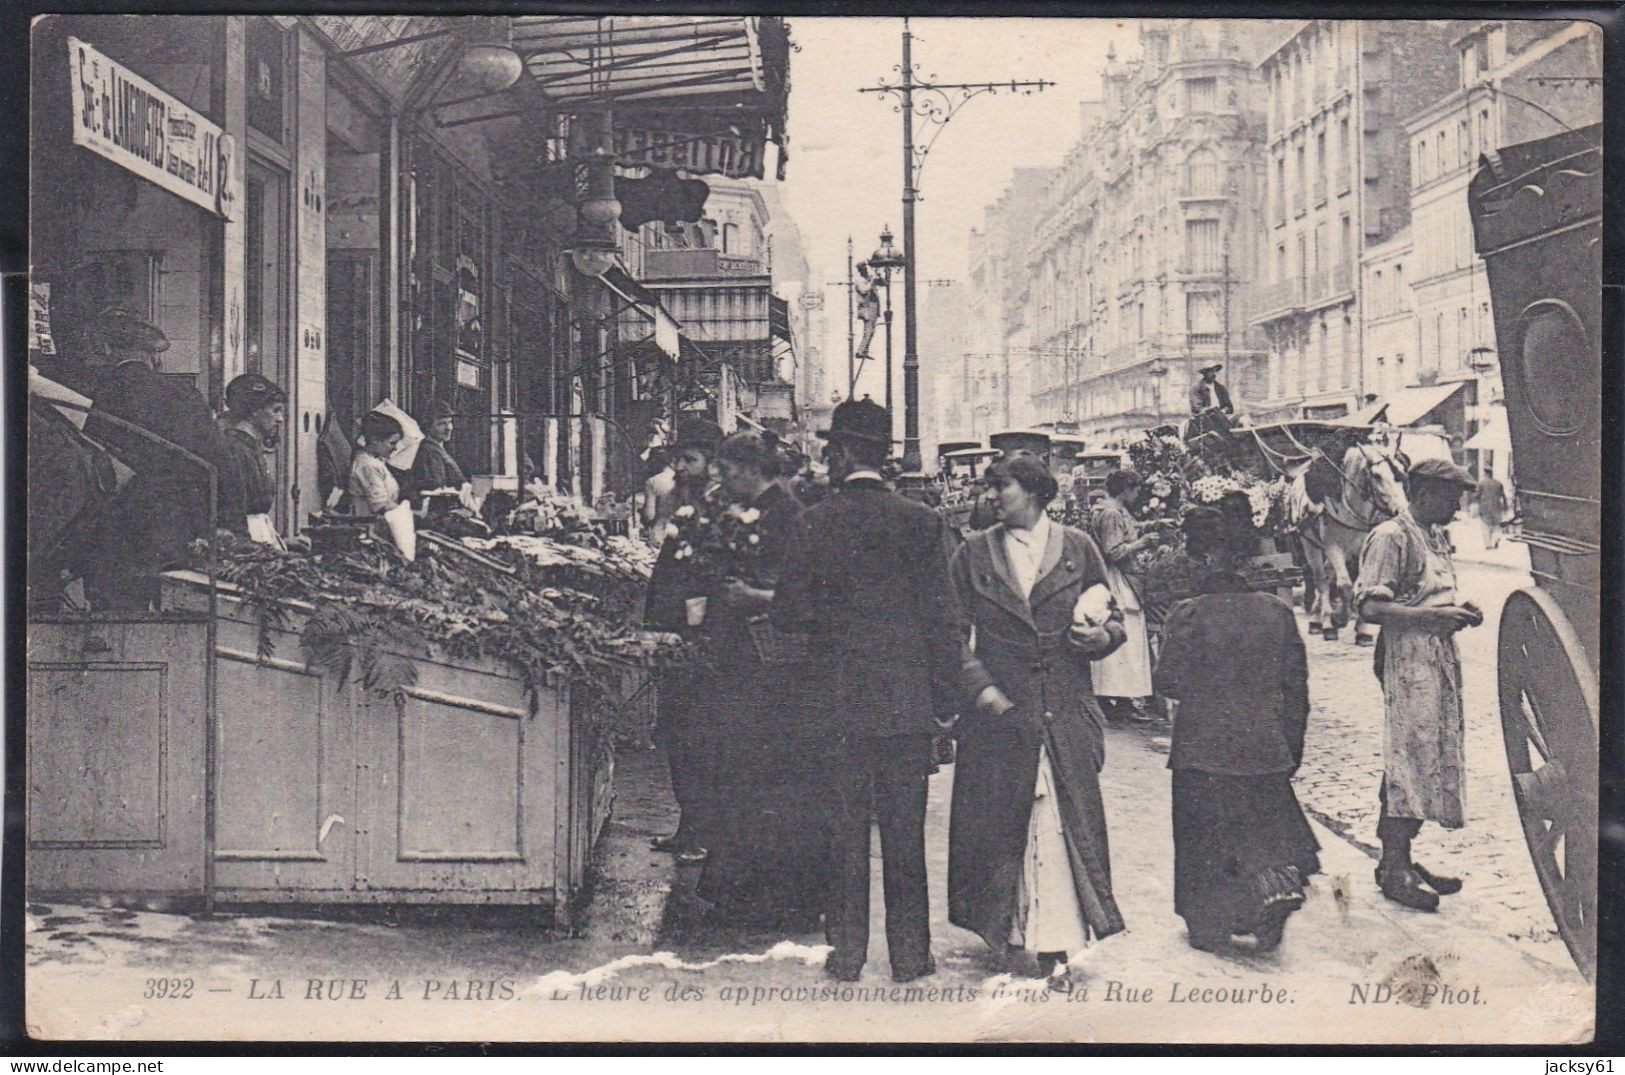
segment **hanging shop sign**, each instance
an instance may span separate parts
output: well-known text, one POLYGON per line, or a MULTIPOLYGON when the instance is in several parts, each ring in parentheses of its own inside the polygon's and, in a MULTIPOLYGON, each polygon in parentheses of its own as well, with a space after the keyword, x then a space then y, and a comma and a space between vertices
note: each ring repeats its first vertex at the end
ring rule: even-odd
POLYGON ((765 138, 758 134, 732 132, 701 133, 629 120, 626 124, 617 119, 614 132, 614 153, 624 164, 662 169, 679 169, 691 174, 718 174, 731 178, 764 178, 765 138))
POLYGON ((240 178, 234 170, 235 147, 232 137, 203 115, 81 41, 69 37, 73 141, 173 193, 227 219, 234 218, 240 192, 240 178))
POLYGON ((51 330, 51 284, 47 282, 37 282, 31 281, 29 287, 29 350, 46 355, 56 355, 56 349, 51 330))

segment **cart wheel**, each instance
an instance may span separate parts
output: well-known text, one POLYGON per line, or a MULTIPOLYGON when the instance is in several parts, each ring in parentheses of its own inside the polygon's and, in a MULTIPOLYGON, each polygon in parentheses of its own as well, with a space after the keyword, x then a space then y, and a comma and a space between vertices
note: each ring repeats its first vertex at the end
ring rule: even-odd
POLYGON ((1573 627, 1551 596, 1537 588, 1518 591, 1508 598, 1501 617, 1498 648, 1499 692, 1503 735, 1516 804, 1533 863, 1558 930, 1581 972, 1590 978, 1595 971, 1598 778, 1598 687, 1596 673, 1573 627))

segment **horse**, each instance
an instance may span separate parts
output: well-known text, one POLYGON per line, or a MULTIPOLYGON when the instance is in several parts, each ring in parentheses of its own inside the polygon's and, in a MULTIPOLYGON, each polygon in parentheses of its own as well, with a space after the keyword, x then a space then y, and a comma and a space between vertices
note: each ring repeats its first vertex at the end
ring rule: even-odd
MULTIPOLYGON (((1296 529, 1304 555, 1310 632, 1320 631, 1325 640, 1337 640, 1341 628, 1349 622, 1362 544, 1373 527, 1408 507, 1402 478, 1407 468, 1404 456, 1385 452, 1375 444, 1351 444, 1337 463, 1320 451, 1292 477, 1287 502, 1288 518, 1296 529)), ((1374 643, 1375 631, 1355 615, 1356 643, 1363 645, 1374 643)))

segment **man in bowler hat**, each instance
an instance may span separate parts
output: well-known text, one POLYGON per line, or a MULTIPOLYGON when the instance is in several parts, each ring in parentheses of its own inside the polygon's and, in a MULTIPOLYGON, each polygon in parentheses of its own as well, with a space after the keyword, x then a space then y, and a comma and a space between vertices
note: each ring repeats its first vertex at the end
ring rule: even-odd
POLYGON ((825 453, 833 494, 805 510, 790 545, 770 614, 777 629, 810 636, 815 659, 811 673, 829 719, 837 815, 835 879, 825 929, 833 950, 824 967, 827 975, 841 981, 856 981, 866 960, 869 928, 870 823, 878 819, 882 854, 887 943, 894 981, 903 982, 931 974, 924 825, 936 719, 950 717, 956 708, 955 684, 962 636, 948 572, 945 524, 939 514, 887 491, 880 474, 890 446, 890 413, 870 400, 843 402, 834 412, 825 453))

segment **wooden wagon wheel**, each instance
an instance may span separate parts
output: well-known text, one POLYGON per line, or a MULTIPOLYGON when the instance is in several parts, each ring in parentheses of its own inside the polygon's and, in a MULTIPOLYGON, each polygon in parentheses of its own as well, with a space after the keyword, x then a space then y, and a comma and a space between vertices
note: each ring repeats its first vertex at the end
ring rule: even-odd
POLYGON ((1574 629, 1554 599, 1539 588, 1516 591, 1507 600, 1501 618, 1498 648, 1499 692, 1504 743, 1521 824, 1538 877, 1558 929, 1578 967, 1588 978, 1594 973, 1596 950, 1596 877, 1598 785, 1598 678, 1574 629))

